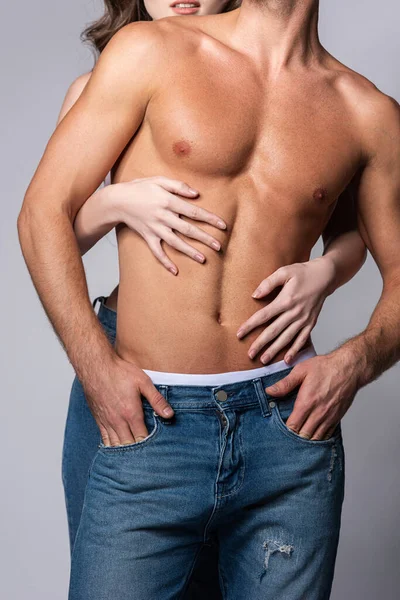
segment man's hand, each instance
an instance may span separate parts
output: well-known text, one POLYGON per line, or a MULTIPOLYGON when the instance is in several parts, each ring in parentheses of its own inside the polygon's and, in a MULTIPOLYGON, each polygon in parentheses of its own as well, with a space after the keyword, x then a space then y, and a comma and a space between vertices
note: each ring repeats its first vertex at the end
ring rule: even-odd
POLYGON ((96 379, 87 384, 83 383, 88 404, 100 430, 103 442, 107 446, 124 445, 134 443, 150 435, 144 421, 141 394, 145 397, 152 406, 156 413, 164 418, 169 418, 173 416, 173 410, 164 397, 155 387, 150 378, 144 371, 135 365, 115 355, 115 359, 108 363, 105 369, 99 369, 96 379))
POLYGON ((297 364, 287 376, 265 390, 269 395, 281 397, 286 395, 296 387, 300 386, 293 410, 286 424, 288 428, 292 430, 301 436, 313 440, 321 440, 330 438, 334 430, 351 405, 358 389, 356 370, 346 353, 338 350, 330 354, 313 357, 297 364))
POLYGON ((350 406, 358 389, 374 380, 400 359, 400 125, 400 107, 397 101, 369 87, 363 102, 356 100, 360 123, 360 134, 363 144, 364 166, 357 175, 357 194, 356 201, 359 230, 380 271, 383 281, 382 294, 365 330, 347 341, 330 354, 313 358, 296 365, 288 376, 265 391, 271 395, 282 396, 300 384, 300 389, 287 426, 301 435, 311 436, 311 439, 322 439, 328 437, 350 406))

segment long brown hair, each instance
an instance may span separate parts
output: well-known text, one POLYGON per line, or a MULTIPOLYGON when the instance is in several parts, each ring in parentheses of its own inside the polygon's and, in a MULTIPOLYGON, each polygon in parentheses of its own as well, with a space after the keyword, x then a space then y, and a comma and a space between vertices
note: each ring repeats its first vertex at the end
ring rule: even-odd
MULTIPOLYGON (((145 7, 143 0, 104 0, 105 10, 103 16, 94 22, 89 24, 83 31, 80 36, 81 41, 90 45, 95 52, 95 61, 109 41, 117 31, 129 23, 139 21, 151 21, 152 19, 145 7)), ((228 0, 221 12, 228 12, 239 7, 241 0, 228 0)))

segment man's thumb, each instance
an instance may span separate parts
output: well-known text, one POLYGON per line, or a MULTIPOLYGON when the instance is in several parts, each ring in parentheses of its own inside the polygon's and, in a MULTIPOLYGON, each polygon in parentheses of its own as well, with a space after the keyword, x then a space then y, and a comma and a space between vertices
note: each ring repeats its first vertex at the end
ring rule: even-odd
POLYGON ((304 375, 301 375, 298 371, 297 373, 293 370, 289 375, 270 386, 265 388, 266 393, 272 396, 279 396, 277 397, 285 396, 301 383, 304 378, 304 375))
POLYGON ((144 388, 142 392, 155 411, 158 415, 165 418, 169 418, 173 416, 174 412, 170 404, 166 400, 162 394, 156 389, 152 382, 149 382, 149 384, 142 387, 144 388))

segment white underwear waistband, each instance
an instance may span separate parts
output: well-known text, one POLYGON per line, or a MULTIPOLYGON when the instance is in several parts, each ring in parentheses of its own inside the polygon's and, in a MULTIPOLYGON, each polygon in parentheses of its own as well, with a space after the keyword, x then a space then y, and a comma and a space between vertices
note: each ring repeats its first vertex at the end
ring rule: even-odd
POLYGON ((183 385, 188 386, 192 385, 201 386, 214 386, 243 381, 275 373, 293 366, 316 355, 315 347, 312 344, 298 353, 293 361, 289 365, 283 360, 261 367, 248 370, 234 371, 220 373, 202 374, 192 374, 157 371, 142 369, 151 379, 154 384, 165 385, 183 385))

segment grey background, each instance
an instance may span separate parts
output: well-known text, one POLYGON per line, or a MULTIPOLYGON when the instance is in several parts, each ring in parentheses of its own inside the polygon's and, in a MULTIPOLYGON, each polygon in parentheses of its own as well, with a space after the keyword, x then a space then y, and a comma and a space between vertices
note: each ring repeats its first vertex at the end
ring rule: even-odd
MULTIPOLYGON (((92 68, 92 54, 80 44, 78 36, 83 26, 101 12, 102 3, 76 0, 2 3, 1 65, 2 69, 1 124, 2 207, 1 218, 1 285, 0 308, 3 336, 1 347, 1 417, 2 431, 0 516, 1 540, 0 551, 1 597, 8 600, 59 600, 67 598, 69 559, 67 527, 60 471, 63 432, 73 371, 50 326, 32 285, 18 245, 16 221, 24 193, 53 130, 66 89, 76 76, 92 68)), ((400 578, 399 488, 400 412, 398 393, 399 371, 397 365, 359 393, 343 423, 346 458, 346 495, 332 600, 375 600, 380 596, 393 600, 399 598, 400 578)), ((368 77, 383 91, 400 100, 399 56, 400 52, 400 9, 397 0, 378 2, 371 0, 324 0, 321 7, 320 32, 322 43, 340 60, 368 77)), ((314 333, 315 346, 319 354, 328 351, 339 342, 364 328, 381 292, 381 280, 373 259, 369 259, 355 279, 328 299, 314 333)), ((118 280, 118 265, 114 235, 110 234, 84 257, 91 298, 99 294, 107 295, 118 280)), ((322 251, 319 243, 314 250, 313 257, 322 251)))

